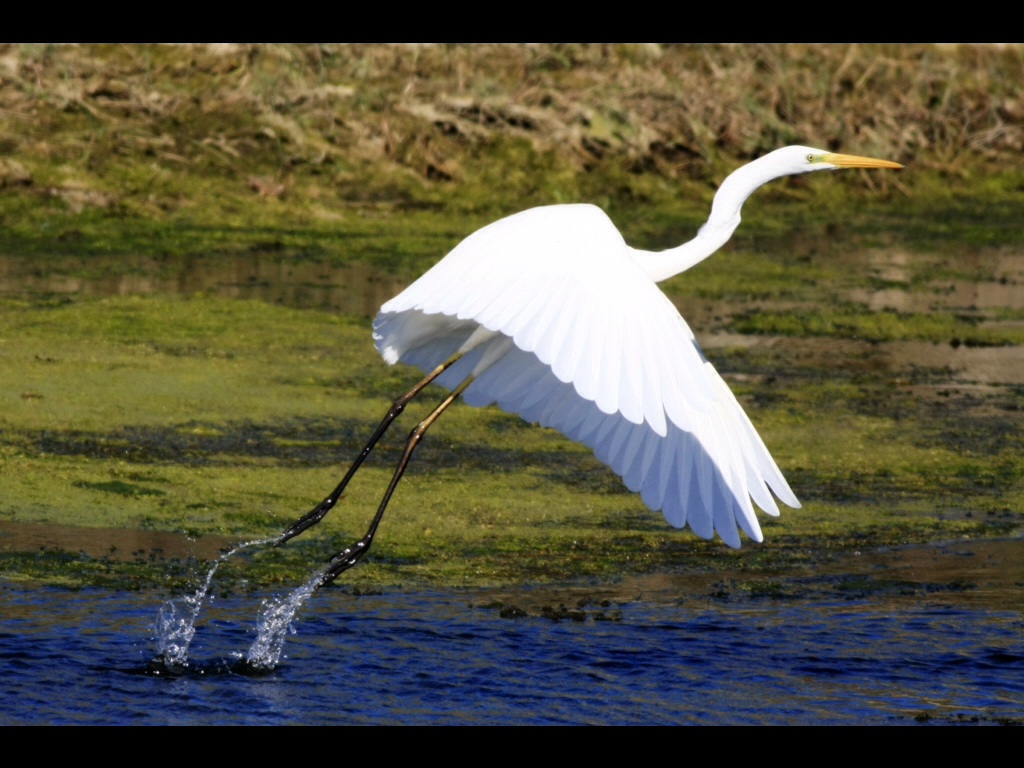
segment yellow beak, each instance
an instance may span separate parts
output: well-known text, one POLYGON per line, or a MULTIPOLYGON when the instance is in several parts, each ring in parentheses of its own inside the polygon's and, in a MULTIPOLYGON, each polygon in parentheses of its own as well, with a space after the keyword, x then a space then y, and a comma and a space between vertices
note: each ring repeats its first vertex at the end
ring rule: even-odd
POLYGON ((851 155, 830 153, 826 155, 822 158, 824 162, 832 164, 842 168, 880 168, 899 169, 905 167, 898 163, 886 160, 851 155))

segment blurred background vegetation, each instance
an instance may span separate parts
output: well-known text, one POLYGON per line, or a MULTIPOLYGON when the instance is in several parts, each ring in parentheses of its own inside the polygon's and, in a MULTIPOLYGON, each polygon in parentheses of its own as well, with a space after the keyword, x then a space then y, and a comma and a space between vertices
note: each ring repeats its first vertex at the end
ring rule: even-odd
MULTIPOLYGON (((0 45, 0 249, 12 254, 40 251, 205 253, 242 247, 274 247, 330 256, 345 250, 338 238, 391 214, 445 211, 463 219, 413 218, 388 257, 401 266, 404 252, 418 252, 417 235, 442 234, 452 241, 497 216, 537 204, 584 201, 604 206, 639 247, 674 246, 702 222, 716 186, 731 169, 781 145, 794 143, 903 161, 913 173, 862 175, 863 184, 814 188, 815 206, 829 206, 829 188, 836 195, 905 196, 923 211, 968 200, 980 209, 1018 205, 1024 182, 1024 47, 985 45, 220 45, 0 45)), ((776 197, 801 197, 803 179, 765 190, 776 197)), ((430 246, 432 259, 447 249, 430 246)))

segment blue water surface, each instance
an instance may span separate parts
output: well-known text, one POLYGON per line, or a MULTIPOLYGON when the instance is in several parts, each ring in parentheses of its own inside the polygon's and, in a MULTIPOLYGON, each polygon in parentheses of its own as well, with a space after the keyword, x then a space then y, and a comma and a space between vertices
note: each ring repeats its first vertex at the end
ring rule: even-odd
POLYGON ((201 619, 188 669, 174 675, 152 662, 161 596, 139 593, 0 587, 0 724, 900 724, 962 722, 1024 722, 1024 621, 1021 614, 917 603, 898 605, 868 601, 704 606, 636 602, 619 605, 621 620, 554 621, 544 617, 502 618, 498 609, 462 593, 396 593, 361 597, 326 589, 302 609, 278 667, 262 675, 243 674, 236 664, 253 639, 259 596, 247 595, 216 599, 201 619))

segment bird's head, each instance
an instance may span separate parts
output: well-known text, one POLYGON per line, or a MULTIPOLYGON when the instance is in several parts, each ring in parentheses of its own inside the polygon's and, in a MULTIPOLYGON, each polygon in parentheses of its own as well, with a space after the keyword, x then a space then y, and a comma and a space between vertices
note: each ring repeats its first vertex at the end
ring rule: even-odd
POLYGON ((905 167, 898 163, 886 160, 836 153, 805 146, 789 146, 774 151, 765 156, 766 159, 770 158, 779 175, 788 175, 823 170, 833 170, 847 168, 876 168, 899 169, 905 167))

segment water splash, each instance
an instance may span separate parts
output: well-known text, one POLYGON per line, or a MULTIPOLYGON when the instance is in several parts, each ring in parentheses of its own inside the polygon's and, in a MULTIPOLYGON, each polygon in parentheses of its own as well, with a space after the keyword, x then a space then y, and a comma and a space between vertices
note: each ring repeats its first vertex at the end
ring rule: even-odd
POLYGON ((165 666, 175 668, 183 668, 187 666, 189 649, 195 634, 195 624, 214 576, 219 567, 231 557, 242 550, 250 547, 268 544, 278 541, 279 537, 245 542, 226 553, 214 562, 199 589, 192 595, 168 600, 160 609, 157 622, 157 659, 165 666))
POLYGON ((263 671, 273 669, 279 662, 287 635, 295 632, 291 623, 297 611, 305 601, 323 585, 326 575, 326 567, 316 573, 312 578, 285 598, 276 597, 265 601, 261 607, 257 624, 257 636, 249 650, 246 659, 247 666, 251 669, 263 671))

